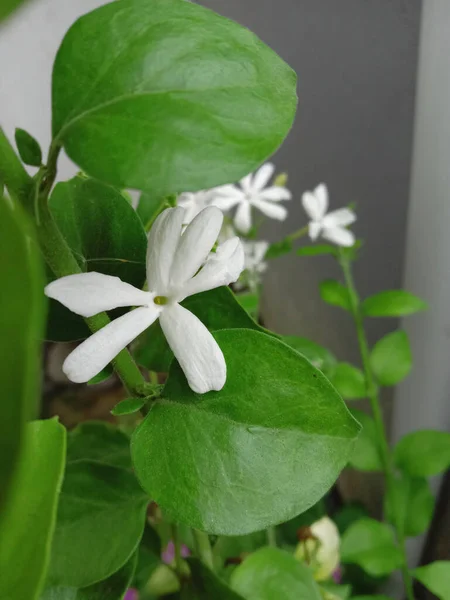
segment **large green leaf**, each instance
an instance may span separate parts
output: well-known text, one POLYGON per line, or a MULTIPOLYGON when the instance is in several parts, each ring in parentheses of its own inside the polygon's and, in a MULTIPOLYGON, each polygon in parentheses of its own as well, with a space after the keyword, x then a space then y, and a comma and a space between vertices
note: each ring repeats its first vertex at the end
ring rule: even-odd
POLYGON ((25 430, 24 446, 18 468, 13 480, 12 490, 0 526, 0 598, 7 600, 34 600, 38 598, 44 582, 50 555, 50 547, 55 525, 58 496, 64 472, 65 452, 65 428, 55 419, 43 421, 35 421, 28 424, 25 430))
POLYGON ((134 554, 125 564, 122 568, 105 580, 84 588, 66 587, 54 587, 46 589, 40 600, 122 600, 125 593, 131 584, 136 566, 136 554, 134 554))
POLYGON ((365 299, 362 303, 361 308, 364 315, 371 317, 399 317, 409 315, 427 309, 427 304, 418 297, 404 290, 387 290, 379 293, 365 299))
MULTIPOLYGON (((216 331, 222 329, 238 328, 253 329, 260 331, 264 331, 250 316, 239 303, 231 290, 226 287, 222 287, 188 297, 181 305, 197 316, 206 326, 211 331, 216 331)), ((158 321, 157 321, 141 335, 133 351, 133 355, 140 364, 150 370, 160 372, 167 372, 173 358, 173 354, 167 343, 158 321)))
POLYGON ((97 462, 113 466, 131 469, 130 442, 129 436, 115 426, 105 422, 97 421, 80 423, 76 428, 69 433, 67 447, 67 463, 70 464, 80 461, 86 461, 97 462))
POLYGON ((85 587, 106 579, 118 571, 130 558, 135 551, 144 531, 146 508, 149 500, 139 486, 133 474, 127 470, 95 462, 79 461, 68 464, 59 503, 57 523, 52 548, 52 555, 49 582, 50 586, 85 587))
POLYGON ((396 479, 394 486, 390 487, 385 497, 386 514, 390 522, 394 523, 397 531, 406 536, 416 536, 426 531, 430 524, 432 518, 434 507, 434 497, 429 486, 428 481, 424 478, 412 478, 405 474, 396 479))
POLYGON ((417 568, 412 571, 413 576, 441 600, 450 600, 450 561, 436 561, 425 566, 417 568))
POLYGON ((423 477, 429 477, 440 473, 446 470, 450 465, 450 433, 434 430, 420 430, 405 435, 397 444, 394 450, 394 460, 398 467, 412 476, 423 477))
POLYGON ((409 341, 406 332, 399 330, 388 334, 377 342, 371 351, 370 360, 371 366, 376 377, 379 383, 384 386, 392 386, 397 384, 403 380, 409 373, 412 367, 412 356, 409 341))
POLYGON ((343 362, 338 364, 337 364, 333 371, 329 376, 330 380, 344 399, 352 400, 364 398, 367 396, 365 377, 363 372, 349 363, 343 362))
POLYGON ((329 350, 306 338, 297 336, 283 336, 282 339, 285 343, 305 356, 312 364, 314 366, 324 372, 328 376, 334 369, 337 362, 335 357, 329 350))
POLYGON ((18 459, 24 423, 35 416, 39 396, 38 371, 40 364, 40 345, 45 319, 45 309, 43 289, 44 283, 43 272, 39 250, 34 241, 33 234, 26 217, 18 207, 12 207, 10 203, 0 195, 0 280, 3 286, 0 295, 0 314, 2 314, 0 332, 0 467, 0 509, 6 498, 7 490, 18 459))
POLYGON ((353 415, 362 425, 362 429, 358 437, 348 464, 361 471, 383 471, 383 466, 380 457, 376 426, 372 417, 360 410, 352 409, 351 411, 353 415))
MULTIPOLYGON (((56 185, 49 202, 50 209, 58 226, 76 257, 83 271, 95 271, 116 277, 139 288, 143 287, 146 277, 145 265, 146 261, 147 237, 141 222, 134 210, 119 191, 107 185, 85 177, 77 176, 69 181, 56 185)), ((89 331, 82 318, 74 314, 55 301, 51 301, 47 338, 56 341, 68 341, 87 337, 89 331)))
POLYGON ((115 185, 152 191, 155 196, 206 188, 236 180, 254 169, 280 145, 292 125, 296 107, 295 74, 277 55, 245 28, 193 3, 176 0, 123 0, 105 5, 79 19, 66 34, 56 58, 53 74, 53 135, 65 148, 69 156, 89 174, 115 185))
POLYGON ((227 362, 227 381, 222 391, 199 395, 191 391, 178 364, 173 362, 161 400, 154 402, 148 416, 136 430, 132 439, 132 456, 137 475, 150 496, 176 521, 213 533, 228 535, 245 534, 291 518, 307 509, 320 499, 333 483, 349 458, 359 427, 328 380, 301 355, 271 336, 252 330, 222 330, 214 334, 227 362))
POLYGON ((369 574, 377 577, 388 574, 401 566, 403 558, 400 550, 395 543, 394 535, 392 529, 387 525, 373 519, 368 518, 364 518, 352 524, 344 534, 341 541, 341 559, 344 564, 356 564, 363 568, 369 574))
POLYGON ((282 550, 270 547, 266 547, 259 550, 247 558, 233 573, 231 579, 231 586, 247 600, 306 600, 321 600, 321 595, 318 587, 313 577, 312 571, 304 564, 297 561, 293 556, 282 550))

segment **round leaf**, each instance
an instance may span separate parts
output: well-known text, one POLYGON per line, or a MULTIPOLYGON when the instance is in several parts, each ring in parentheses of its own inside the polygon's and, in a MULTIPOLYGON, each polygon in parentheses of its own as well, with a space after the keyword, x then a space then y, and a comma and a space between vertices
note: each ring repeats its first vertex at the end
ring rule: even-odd
POLYGON ((365 299, 362 303, 361 308, 364 315, 370 317, 398 317, 410 315, 427 309, 427 304, 418 297, 404 290, 390 290, 384 291, 365 299))
POLYGON ((412 367, 412 356, 409 341, 406 332, 399 330, 387 335, 378 341, 372 350, 370 357, 370 363, 374 373, 379 383, 384 386, 392 386, 397 384, 403 380, 409 373, 412 367))
POLYGON ((450 465, 450 434, 446 432, 434 430, 419 430, 406 435, 399 441, 394 450, 394 460, 397 466, 411 476, 426 477, 432 476, 440 473, 446 470, 450 465))
POLYGON ((327 303, 341 308, 346 310, 350 310, 350 302, 347 287, 335 280, 326 280, 320 283, 320 294, 322 299, 327 303))
POLYGON ((39 167, 42 162, 42 151, 36 139, 23 129, 17 128, 15 131, 15 138, 17 147, 22 161, 27 165, 39 167))
POLYGON ((144 488, 149 494, 174 520, 215 534, 234 535, 249 533, 289 519, 306 510, 320 499, 332 484, 347 461, 359 426, 326 378, 298 353, 274 338, 260 332, 248 330, 224 330, 216 333, 215 337, 225 356, 228 374, 226 384, 221 391, 198 395, 191 391, 178 364, 172 365, 162 399, 155 402, 146 418, 136 430, 132 439, 132 456, 136 472, 144 488))
POLYGON ((434 507, 434 498, 426 478, 412 478, 402 473, 401 477, 396 480, 395 485, 390 488, 388 493, 385 497, 386 507, 386 514, 390 522, 395 524, 397 531, 406 536, 413 537, 425 532, 429 526, 432 518, 434 507))
POLYGON ((383 468, 378 448, 376 425, 372 417, 360 410, 352 409, 351 411, 353 415, 358 421, 362 425, 362 429, 357 439, 348 464, 361 471, 382 471, 383 468))
POLYGON ((53 73, 53 135, 65 148, 69 156, 89 174, 120 187, 150 190, 157 196, 206 188, 236 180, 254 169, 279 146, 291 127, 296 107, 295 74, 274 52, 260 41, 247 29, 196 4, 177 0, 124 0, 105 5, 79 19, 66 34, 56 58, 53 73))
POLYGON ((245 559, 243 563, 236 568, 231 577, 231 586, 247 600, 273 600, 277 599, 290 600, 321 600, 321 595, 318 587, 313 577, 312 571, 304 564, 299 562, 290 554, 277 548, 267 547, 259 550, 245 559))
POLYGON ((363 372, 359 369, 348 363, 342 362, 337 365, 330 376, 330 380, 341 395, 345 399, 351 400, 365 398, 367 395, 365 379, 363 372))
POLYGON ((417 568, 412 571, 413 576, 441 600, 450 600, 450 561, 436 561, 425 566, 417 568))
POLYGON ((315 367, 327 374, 334 369, 336 363, 336 359, 330 351, 316 343, 306 338, 297 336, 283 336, 282 339, 285 343, 306 357, 311 363, 315 367))
POLYGON ((69 433, 67 445, 67 464, 86 460, 123 468, 131 469, 130 442, 130 438, 122 431, 117 427, 108 423, 99 421, 83 422, 69 433))

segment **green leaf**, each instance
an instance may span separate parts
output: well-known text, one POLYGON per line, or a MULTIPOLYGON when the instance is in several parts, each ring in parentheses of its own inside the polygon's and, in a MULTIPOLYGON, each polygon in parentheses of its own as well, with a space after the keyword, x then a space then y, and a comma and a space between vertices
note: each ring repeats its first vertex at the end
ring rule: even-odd
POLYGON ((50 547, 55 525, 58 496, 64 473, 65 447, 65 428, 55 419, 31 422, 26 426, 24 444, 18 468, 14 478, 10 497, 0 524, 0 598, 10 600, 37 600, 43 586, 49 562, 50 547))
POLYGON ((20 5, 24 3, 24 0, 3 0, 0 4, 0 22, 6 18, 15 10, 20 7, 20 5))
POLYGON ((241 596, 231 589, 223 582, 197 558, 192 557, 187 559, 190 569, 190 578, 185 582, 180 595, 181 600, 244 600, 241 596))
POLYGON ((141 220, 144 227, 147 232, 165 204, 166 200, 165 196, 161 197, 150 192, 143 192, 140 196, 136 211, 141 220))
POLYGON ((436 561, 429 564, 412 570, 412 575, 419 581, 429 590, 436 595, 439 600, 450 600, 450 561, 436 561))
POLYGON ((412 356, 408 338, 406 332, 401 330, 397 330, 385 336, 376 343, 371 352, 370 359, 370 363, 374 373, 380 385, 387 386, 393 386, 401 382, 409 373, 412 367, 412 356))
POLYGON ((376 576, 387 575, 402 565, 402 553, 396 545, 393 532, 389 526, 373 519, 365 518, 354 523, 344 534, 341 541, 341 559, 344 564, 349 563, 358 565, 371 575, 376 576))
POLYGON ((303 246, 297 250, 297 255, 305 257, 313 256, 328 255, 338 256, 337 248, 334 246, 326 244, 318 244, 314 245, 303 246))
POLYGON ((260 295, 256 293, 239 293, 234 296, 244 310, 253 318, 258 318, 259 309, 260 295))
POLYGON ((15 133, 15 139, 19 154, 23 162, 28 165, 38 167, 42 165, 42 152, 39 144, 36 139, 23 129, 16 128, 15 133))
POLYGON ((19 208, 0 196, 0 280, 4 289, 0 296, 0 312, 2 316, 0 342, 0 387, 2 399, 0 405, 0 510, 6 499, 7 490, 17 464, 25 422, 35 417, 40 390, 38 371, 41 367, 40 346, 45 320, 44 283, 40 252, 35 243, 33 233, 26 217, 19 208))
POLYGON ((135 572, 133 586, 139 589, 144 588, 150 577, 157 567, 161 565, 161 541, 156 531, 151 527, 147 521, 138 551, 138 560, 135 572))
POLYGON ((288 238, 285 239, 280 241, 281 242, 272 243, 268 248, 265 255, 265 260, 274 259, 289 253, 292 249, 292 241, 288 238))
POLYGON ((111 415, 118 416, 132 414, 138 411, 145 405, 146 401, 143 397, 137 398, 128 398, 119 402, 111 411, 111 415))
MULTIPOLYGON (((69 181, 57 184, 49 201, 50 210, 59 228, 76 257, 83 271, 94 271, 118 277, 122 280, 141 289, 146 279, 146 259, 147 237, 140 219, 120 191, 94 180, 78 176, 69 181)), ((76 315, 55 301, 51 301, 47 338, 54 341, 70 341, 87 337, 90 333, 82 317, 76 315)), ((113 312, 112 316, 123 314, 123 310, 113 312)))
POLYGON ((393 523, 400 534, 410 537, 419 535, 427 530, 430 524, 432 518, 434 507, 434 498, 426 478, 412 478, 405 474, 396 479, 394 486, 390 487, 385 497, 386 509, 386 514, 389 522, 393 523))
MULTIPOLYGON (((240 305, 232 291, 226 287, 222 287, 191 296, 180 304, 197 316, 210 331, 216 331, 222 329, 238 328, 253 329, 260 331, 264 331, 240 305)), ((139 338, 133 351, 133 355, 140 364, 150 370, 158 372, 167 372, 173 358, 173 354, 167 343, 158 321, 153 324, 139 338)))
POLYGON ((354 596, 353 595, 352 600, 391 600, 393 599, 384 595, 365 595, 363 596, 354 596))
POLYGON ((444 431, 432 430, 420 430, 408 434, 401 439, 397 444, 394 450, 394 460, 397 466, 411 476, 426 477, 432 476, 445 471, 450 465, 450 434, 444 431))
POLYGON ((322 300, 331 305, 339 307, 346 310, 350 310, 350 302, 347 287, 335 280, 330 280, 321 281, 320 288, 320 293, 322 300))
POLYGON ((382 471, 383 467, 379 453, 378 444, 377 432, 375 423, 372 417, 371 417, 361 410, 351 409, 351 412, 355 419, 362 425, 362 429, 356 441, 349 463, 353 467, 361 471, 382 471))
POLYGON ((137 548, 143 533, 147 507, 149 500, 139 486, 133 474, 127 470, 89 461, 81 461, 68 464, 60 497, 56 529, 53 540, 49 582, 51 586, 85 587, 106 579, 118 571, 130 558, 137 548))
POLYGON ((246 554, 250 553, 267 544, 267 535, 266 531, 258 531, 242 536, 219 536, 213 550, 214 556, 220 558, 220 565, 228 558, 236 558, 246 554))
POLYGON ((46 589, 40 600, 122 600, 126 591, 130 587, 133 577, 136 565, 136 554, 134 554, 118 571, 105 580, 88 587, 83 588, 79 588, 59 586, 46 589))
POLYGON ((296 107, 295 74, 278 56, 247 29, 196 4, 177 0, 123 0, 105 5, 80 18, 68 31, 57 54, 53 72, 53 135, 64 147, 70 158, 89 174, 120 187, 150 190, 157 196, 202 189, 237 180, 254 169, 280 145, 292 125, 296 107))
POLYGON ((70 432, 68 437, 67 452, 67 463, 70 464, 82 461, 89 461, 127 469, 131 469, 130 443, 130 438, 116 426, 101 421, 83 422, 70 432))
POLYGON ((334 583, 328 582, 320 582, 320 590, 324 599, 327 600, 348 600, 351 595, 351 585, 339 585, 334 583))
POLYGON ((328 375, 335 367, 337 361, 333 354, 325 348, 306 338, 297 336, 283 336, 282 339, 285 343, 306 357, 311 363, 315 367, 319 369, 328 375))
POLYGON ((103 369, 96 375, 87 382, 87 385, 96 385, 100 383, 102 383, 108 379, 113 375, 114 371, 112 365, 108 365, 103 369))
POLYGON ((426 303, 418 297, 404 290, 387 290, 379 293, 365 299, 362 303, 361 308, 364 315, 370 317, 398 317, 410 315, 427 309, 428 307, 426 303))
POLYGON ((318 587, 313 578, 312 571, 304 564, 297 561, 293 556, 277 548, 267 547, 259 550, 245 559, 243 563, 236 568, 231 577, 231 586, 247 600, 275 600, 283 598, 283 600, 321 600, 321 595, 318 587))
POLYGON ((271 336, 250 330, 222 330, 214 334, 225 356, 228 374, 226 383, 222 391, 199 395, 191 391, 178 364, 174 361, 161 399, 153 403, 151 411, 132 436, 132 454, 135 470, 144 488, 149 494, 173 520, 212 533, 227 535, 239 535, 259 530, 291 518, 312 506, 330 487, 347 461, 358 431, 358 425, 326 378, 299 354, 271 336))
POLYGON ((363 372, 359 369, 348 363, 342 362, 337 365, 330 376, 330 380, 340 394, 345 399, 350 400, 359 399, 367 397, 367 394, 365 378, 363 372))

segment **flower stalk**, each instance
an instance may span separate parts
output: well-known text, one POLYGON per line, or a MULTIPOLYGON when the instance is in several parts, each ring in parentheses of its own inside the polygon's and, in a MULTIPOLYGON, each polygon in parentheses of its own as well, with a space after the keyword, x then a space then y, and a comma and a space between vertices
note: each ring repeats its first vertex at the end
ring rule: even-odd
POLYGON ((214 570, 214 566, 213 555, 211 546, 208 534, 204 532, 200 531, 196 529, 192 529, 192 532, 194 539, 196 553, 203 563, 212 570, 214 570))

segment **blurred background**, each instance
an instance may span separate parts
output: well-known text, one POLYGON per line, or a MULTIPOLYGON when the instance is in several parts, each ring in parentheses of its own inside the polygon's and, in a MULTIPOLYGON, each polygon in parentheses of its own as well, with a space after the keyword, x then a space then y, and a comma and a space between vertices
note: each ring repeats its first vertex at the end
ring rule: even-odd
MULTIPOLYGON (((354 230, 365 241, 355 275, 362 297, 384 289, 403 287, 429 301, 430 310, 404 323, 410 337, 416 366, 408 379, 384 399, 386 419, 393 443, 409 431, 421 428, 450 429, 450 180, 450 2, 446 0, 273 0, 201 0, 202 4, 249 27, 293 67, 298 74, 299 112, 292 132, 274 159, 278 170, 289 173, 288 187, 293 191, 289 220, 281 224, 272 220, 265 232, 268 240, 277 240, 306 223, 300 200, 302 192, 323 181, 329 186, 332 209, 354 202, 359 218, 354 230)), ((17 126, 34 134, 44 149, 50 142, 50 85, 53 57, 65 32, 76 17, 104 3, 100 0, 37 0, 28 4, 0 27, 0 120, 10 138, 17 126)), ((281 333, 303 335, 331 349, 342 360, 358 363, 358 352, 349 315, 319 302, 318 282, 338 275, 328 257, 301 260, 291 255, 271 263, 265 279, 263 316, 267 326, 281 333)), ((424 552, 428 561, 449 557, 450 513, 448 503, 450 484, 434 481, 434 489, 441 498, 429 538, 410 540, 411 561, 416 563, 424 552)), ((374 513, 380 510, 378 477, 347 472, 340 483, 344 497, 363 499, 374 513)), ((372 344, 393 328, 394 323, 378 319, 367 323, 372 344)), ((65 159, 59 177, 69 178, 77 169, 65 159)))

